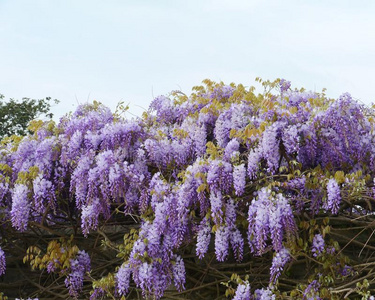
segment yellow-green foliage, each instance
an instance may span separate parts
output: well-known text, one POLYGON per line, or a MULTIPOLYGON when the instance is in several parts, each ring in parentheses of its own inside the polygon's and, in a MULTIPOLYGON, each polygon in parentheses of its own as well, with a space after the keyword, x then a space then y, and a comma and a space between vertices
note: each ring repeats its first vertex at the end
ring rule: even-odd
POLYGON ((128 260, 130 254, 132 249, 135 242, 138 238, 138 230, 133 228, 132 228, 128 234, 127 232, 124 236, 124 243, 119 245, 119 249, 118 247, 119 252, 117 255, 117 257, 123 258, 125 261, 128 260))
POLYGON ((67 270, 70 266, 70 260, 75 258, 79 250, 77 246, 73 244, 73 240, 72 236, 69 240, 61 239, 59 241, 55 240, 50 241, 44 254, 42 250, 36 246, 30 246, 27 250, 23 260, 24 263, 29 262, 33 270, 38 269, 42 270, 46 268, 51 262, 55 270, 67 270))

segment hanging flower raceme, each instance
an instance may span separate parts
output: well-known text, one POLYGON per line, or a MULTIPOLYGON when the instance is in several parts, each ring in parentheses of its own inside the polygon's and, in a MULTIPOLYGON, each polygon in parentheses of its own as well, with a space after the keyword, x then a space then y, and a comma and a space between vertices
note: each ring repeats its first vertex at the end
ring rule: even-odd
POLYGON ((291 207, 286 198, 281 193, 275 196, 272 196, 270 189, 264 188, 258 192, 258 198, 253 200, 249 208, 248 217, 249 226, 248 231, 248 238, 251 249, 252 252, 262 256, 266 248, 268 239, 271 238, 273 249, 278 252, 282 247, 282 243, 284 236, 289 240, 293 239, 295 237, 297 229, 291 207))
POLYGON ((340 189, 338 184, 334 178, 332 178, 328 181, 327 188, 327 202, 325 207, 330 210, 333 214, 337 214, 340 206, 341 198, 340 189))
POLYGON ((70 267, 71 271, 65 280, 65 284, 68 289, 71 296, 77 298, 83 286, 83 282, 85 273, 91 271, 91 263, 89 255, 84 251, 79 251, 76 259, 72 259, 70 262, 70 267))
POLYGON ((30 200, 28 195, 30 191, 26 185, 22 184, 16 184, 13 190, 12 197, 12 202, 11 217, 13 227, 20 231, 25 231, 27 227, 30 215, 30 211, 31 207, 30 200))
POLYGON ((0 248, 0 276, 5 274, 6 267, 6 263, 5 254, 1 247, 0 248))

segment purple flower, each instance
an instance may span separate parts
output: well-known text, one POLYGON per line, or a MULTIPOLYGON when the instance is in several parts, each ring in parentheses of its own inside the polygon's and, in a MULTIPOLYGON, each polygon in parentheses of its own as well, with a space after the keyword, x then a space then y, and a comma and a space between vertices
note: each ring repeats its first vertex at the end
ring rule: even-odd
POLYGON ((26 185, 22 184, 16 184, 13 190, 12 199, 12 210, 11 208, 12 226, 20 231, 25 231, 27 227, 30 213, 30 205, 28 197, 29 190, 26 185))
POLYGON ((249 227, 248 228, 248 238, 250 247, 252 252, 256 252, 258 255, 262 255, 266 246, 267 235, 269 234, 269 212, 272 207, 272 203, 270 201, 270 197, 271 195, 269 190, 263 187, 258 193, 258 199, 253 199, 249 207, 248 216, 249 227))
POLYGON ((211 160, 207 174, 207 182, 210 187, 210 191, 216 191, 221 190, 225 192, 229 193, 231 189, 233 181, 233 169, 231 164, 225 161, 219 160, 211 160))
POLYGON ((263 289, 259 289, 255 290, 255 300, 276 300, 276 297, 268 287, 267 289, 261 288, 263 289))
POLYGON ((316 234, 313 239, 312 246, 312 252, 314 257, 316 257, 320 255, 324 250, 325 246, 325 243, 323 238, 321 234, 316 234))
POLYGON ((2 181, 3 178, 0 177, 0 203, 2 203, 5 196, 8 193, 9 189, 9 185, 6 181, 2 181))
POLYGON ((246 171, 245 166, 244 164, 240 164, 242 165, 235 166, 233 170, 233 182, 236 196, 242 196, 244 192, 246 183, 246 171))
POLYGON ((65 284, 68 289, 71 296, 77 298, 83 286, 83 281, 85 273, 91 271, 91 263, 89 255, 84 251, 79 251, 77 255, 76 259, 71 259, 70 263, 71 267, 71 272, 65 280, 65 284))
POLYGON ((197 157, 201 157, 205 154, 206 150, 207 138, 207 131, 205 125, 201 125, 203 126, 196 128, 196 130, 194 132, 193 138, 194 142, 194 146, 195 152, 197 157))
POLYGON ((172 270, 174 283, 178 291, 182 291, 184 289, 185 279, 185 267, 183 259, 179 256, 176 256, 175 262, 172 267, 172 270))
POLYGON ((34 179, 33 184, 34 198, 35 208, 38 212, 43 213, 44 213, 47 205, 50 205, 53 209, 55 206, 55 197, 54 188, 52 182, 42 177, 42 175, 39 175, 34 179))
POLYGON ((230 243, 232 247, 236 261, 242 261, 243 257, 244 240, 240 231, 237 228, 230 232, 230 243))
POLYGON ((157 96, 151 103, 149 109, 152 110, 156 111, 156 115, 158 123, 159 122, 173 122, 173 120, 177 117, 176 112, 176 110, 172 104, 172 101, 168 98, 164 96, 157 96))
POLYGON ((267 170, 268 172, 273 173, 277 170, 279 162, 280 155, 279 150, 279 144, 280 142, 278 137, 279 125, 278 123, 274 123, 266 129, 263 133, 262 139, 261 143, 262 155, 265 160, 267 160, 268 169, 267 170))
POLYGON ((233 199, 229 198, 226 204, 225 209, 225 216, 226 226, 230 229, 231 229, 235 228, 236 216, 236 205, 233 199))
POLYGON ((283 142, 283 144, 288 154, 298 153, 299 149, 299 139, 298 130, 296 125, 291 125, 284 129, 282 138, 283 142))
POLYGON ((312 299, 319 300, 322 299, 317 295, 319 291, 319 289, 321 285, 317 280, 313 280, 306 288, 303 293, 303 300, 308 300, 312 299))
POLYGON ((284 79, 281 79, 279 84, 281 92, 285 92, 286 91, 290 88, 291 84, 291 82, 284 79))
POLYGON ((126 295, 127 291, 128 293, 130 283, 131 269, 129 265, 127 264, 123 264, 119 269, 115 277, 116 277, 116 285, 117 293, 121 296, 126 295))
POLYGON ((219 226, 215 234, 215 249, 216 259, 219 261, 224 261, 226 258, 228 254, 229 240, 229 229, 225 226, 219 226))
POLYGON ((239 284, 236 290, 235 296, 234 296, 233 300, 250 300, 251 298, 250 290, 250 286, 247 282, 243 284, 239 284))
POLYGON ((272 264, 270 271, 271 276, 270 281, 275 284, 277 280, 284 268, 287 262, 288 263, 290 259, 290 254, 288 249, 284 248, 283 248, 278 252, 277 252, 273 259, 272 264))
POLYGON ((145 262, 141 264, 138 270, 138 276, 135 278, 133 279, 136 281, 137 285, 141 287, 143 291, 150 290, 152 287, 152 276, 153 278, 152 269, 152 265, 149 264, 145 262))
POLYGON ((98 224, 98 218, 101 211, 100 200, 96 197, 91 204, 85 205, 82 206, 82 214, 81 219, 82 217, 81 227, 85 236, 87 236, 89 232, 90 229, 96 229, 98 224))
POLYGON ((83 275, 81 272, 75 271, 73 272, 71 272, 65 280, 65 286, 68 288, 69 292, 69 293, 72 297, 77 298, 79 294, 79 293, 82 289, 83 285, 83 275))
POLYGON ((249 207, 248 218, 249 225, 248 230, 248 238, 250 246, 252 252, 261 255, 264 253, 267 243, 267 239, 269 235, 271 236, 273 248, 275 251, 279 251, 282 247, 282 241, 285 235, 288 241, 289 240, 293 239, 296 233, 297 228, 295 222, 292 209, 286 198, 281 194, 277 194, 276 197, 272 197, 270 189, 264 188, 258 192, 258 199, 254 199, 249 207))
POLYGON ((211 228, 208 222, 204 220, 203 219, 200 225, 200 228, 197 235, 196 254, 200 259, 202 259, 207 251, 210 243, 211 237, 211 228))
POLYGON ((239 143, 237 140, 238 139, 233 139, 226 145, 224 153, 224 159, 227 161, 231 161, 232 157, 237 153, 238 153, 240 144, 239 143))
POLYGON ((250 179, 254 180, 256 177, 256 173, 257 173, 259 169, 259 165, 261 158, 261 154, 259 149, 258 148, 254 150, 252 150, 250 151, 248 157, 248 164, 247 171, 250 179))
POLYGON ((340 206, 341 198, 340 189, 338 184, 334 178, 332 178, 328 181, 327 188, 327 208, 331 210, 332 214, 337 214, 340 206))
POLYGON ((217 192, 211 192, 210 197, 211 211, 211 215, 216 225, 222 221, 222 213, 223 215, 222 208, 223 202, 221 192, 219 191, 217 192))
POLYGON ((5 254, 1 247, 0 248, 0 276, 5 274, 6 266, 6 261, 5 254))
POLYGON ((103 299, 103 298, 105 294, 104 290, 101 288, 95 288, 89 299, 90 300, 92 300, 103 299))
POLYGON ((353 268, 353 267, 346 265, 340 270, 340 274, 343 276, 347 276, 352 275, 354 271, 353 268))
POLYGON ((225 113, 220 114, 215 124, 214 132, 217 143, 220 147, 225 148, 229 140, 229 135, 231 128, 231 123, 228 112, 223 112, 225 113))

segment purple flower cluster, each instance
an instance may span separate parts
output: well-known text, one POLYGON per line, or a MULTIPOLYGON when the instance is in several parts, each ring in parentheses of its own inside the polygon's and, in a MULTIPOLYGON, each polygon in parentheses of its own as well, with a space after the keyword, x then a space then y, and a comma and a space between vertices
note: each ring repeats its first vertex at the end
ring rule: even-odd
POLYGON ((243 284, 239 284, 236 290, 235 296, 234 296, 233 300, 248 300, 252 299, 251 296, 250 290, 250 286, 247 282, 243 284))
POLYGON ((261 288, 263 289, 259 289, 255 290, 255 295, 254 300, 276 300, 276 296, 273 293, 268 287, 267 289, 261 288))
POLYGON ((124 295, 128 292, 130 283, 131 271, 131 269, 129 265, 127 264, 123 264, 119 269, 116 275, 116 288, 117 292, 120 296, 124 295))
POLYGON ((178 291, 182 291, 184 289, 185 281, 185 267, 183 259, 179 256, 176 256, 175 261, 172 267, 172 270, 174 283, 178 291))
POLYGON ((5 254, 1 247, 0 248, 0 276, 5 274, 6 266, 6 261, 5 254))
POLYGON ((331 178, 328 182, 327 187, 327 201, 326 208, 330 210, 333 214, 337 214, 338 212, 341 201, 340 187, 339 186, 335 179, 331 178))
POLYGON ((232 187, 233 179, 233 167, 230 163, 220 160, 212 160, 210 164, 207 174, 207 182, 209 186, 211 191, 222 191, 226 193, 229 193, 232 187))
POLYGON ((318 296, 318 292, 321 285, 317 280, 313 280, 306 288, 303 293, 303 300, 318 300, 322 299, 318 296))
POLYGON ((91 271, 91 263, 89 255, 84 251, 78 251, 77 258, 70 261, 70 265, 71 271, 65 280, 65 284, 69 291, 69 293, 72 297, 77 298, 83 286, 83 282, 85 273, 91 271))
POLYGON ((224 261, 226 258, 228 254, 229 242, 229 231, 228 227, 224 226, 220 226, 217 230, 215 234, 215 247, 216 259, 219 261, 224 261))
POLYGON ((16 184, 13 190, 12 200, 11 219, 13 227, 20 231, 25 231, 27 227, 30 214, 30 209, 31 205, 28 198, 29 190, 27 186, 23 184, 16 184))
POLYGON ((250 246, 252 252, 261 255, 264 253, 267 243, 268 238, 270 237, 272 241, 272 246, 275 251, 279 251, 283 248, 282 243, 285 234, 287 239, 291 239, 295 236, 297 228, 295 222, 292 209, 286 198, 282 194, 278 194, 275 198, 271 194, 271 190, 264 188, 258 192, 258 198, 253 200, 249 207, 248 216, 249 227, 248 228, 248 238, 250 246))
POLYGON ((197 235, 196 254, 200 259, 202 259, 207 251, 210 243, 211 237, 211 228, 208 222, 204 220, 203 219, 200 225, 200 228, 197 235))
POLYGON ((320 234, 316 234, 313 239, 312 243, 312 247, 311 250, 313 254, 314 257, 316 257, 320 255, 324 250, 325 248, 325 244, 323 236, 320 234))
POLYGON ((271 280, 270 280, 274 285, 283 270, 285 266, 290 260, 290 253, 288 249, 284 248, 281 249, 281 250, 277 252, 272 261, 272 265, 270 270, 271 280))
POLYGON ((291 82, 284 79, 281 79, 279 85, 280 83, 280 88, 281 92, 285 92, 286 91, 290 88, 291 84, 291 82))
POLYGON ((246 180, 246 169, 244 164, 240 164, 242 165, 234 166, 233 171, 233 183, 235 191, 235 194, 238 196, 242 196, 245 190, 246 180))

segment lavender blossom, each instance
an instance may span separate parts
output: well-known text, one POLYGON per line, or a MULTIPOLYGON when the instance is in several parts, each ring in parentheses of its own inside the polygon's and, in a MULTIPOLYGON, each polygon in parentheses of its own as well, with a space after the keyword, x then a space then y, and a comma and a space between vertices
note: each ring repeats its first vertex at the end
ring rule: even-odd
POLYGON ((306 288, 303 293, 303 300, 311 300, 309 299, 319 300, 321 299, 318 295, 319 290, 321 286, 321 285, 317 280, 313 280, 306 288))
POLYGON ((250 151, 248 157, 248 164, 247 171, 250 179, 254 180, 256 177, 256 173, 258 172, 259 168, 259 164, 261 159, 261 155, 260 150, 258 147, 257 149, 253 150, 250 151))
POLYGON ((194 139, 193 137, 194 142, 194 146, 195 152, 197 157, 201 157, 205 154, 206 150, 207 138, 207 133, 206 126, 202 125, 202 126, 197 128, 194 133, 194 139))
POLYGON ((229 198, 226 204, 225 209, 225 217, 226 225, 229 229, 233 229, 235 228, 236 216, 236 208, 237 206, 233 199, 229 198))
POLYGON ((13 190, 12 197, 12 201, 11 218, 13 227, 20 231, 25 231, 27 227, 30 213, 30 205, 28 197, 29 190, 26 185, 22 184, 16 184, 13 190))
POLYGON ((175 261, 175 262, 172 267, 173 278, 175 286, 176 287, 178 291, 182 291, 184 289, 185 279, 185 267, 183 259, 179 256, 176 256, 175 261))
POLYGON ((279 162, 280 155, 279 150, 279 144, 280 142, 278 137, 279 125, 278 123, 274 123, 265 130, 262 137, 262 145, 261 143, 262 151, 262 156, 267 162, 268 167, 267 171, 271 173, 273 173, 277 170, 279 162))
POLYGON ((208 222, 204 220, 201 223, 200 228, 197 235, 196 254, 200 259, 202 259, 207 251, 210 243, 211 237, 211 228, 208 222))
POLYGON ((239 284, 236 290, 235 296, 234 296, 233 300, 249 300, 251 299, 250 288, 250 284, 247 282, 243 284, 239 284))
POLYGON ((242 196, 244 192, 246 183, 246 171, 245 166, 244 164, 240 164, 242 165, 235 166, 233 170, 233 182, 236 196, 242 196))
POLYGON ((262 255, 267 244, 267 239, 269 235, 271 236, 273 248, 275 251, 279 251, 282 247, 282 241, 285 235, 288 240, 293 239, 296 233, 296 226, 292 210, 288 201, 282 194, 278 194, 275 198, 271 196, 271 192, 267 188, 263 188, 258 193, 258 199, 254 199, 249 207, 248 218, 249 225, 248 230, 248 237, 251 250, 259 255, 262 255))
POLYGON ((116 290, 119 295, 122 296, 126 295, 129 289, 130 282, 131 270, 130 266, 127 264, 123 264, 119 269, 115 277, 116 277, 116 290))
POLYGON ((81 219, 82 217, 81 227, 85 236, 87 236, 89 232, 90 229, 96 229, 98 225, 98 218, 101 211, 100 200, 97 198, 95 198, 92 203, 85 205, 82 206, 82 214, 81 219))
POLYGON ((296 125, 291 125, 284 129, 282 138, 284 147, 285 147, 287 153, 290 154, 297 153, 299 150, 299 145, 300 139, 298 133, 298 129, 296 125))
POLYGON ((215 234, 215 249, 216 259, 219 261, 224 261, 226 258, 228 254, 229 240, 229 230, 226 226, 221 226, 220 228, 219 226, 215 234))
POLYGON ((220 114, 215 124, 214 134, 218 144, 220 147, 225 148, 229 140, 229 135, 231 127, 231 123, 228 114, 224 112, 225 113, 220 114))
POLYGON ((222 195, 220 191, 216 192, 211 192, 210 197, 211 211, 211 215, 215 223, 215 224, 219 224, 222 220, 222 213, 223 215, 222 208, 223 203, 222 196, 222 195))
POLYGON ((268 287, 267 289, 261 288, 263 289, 259 289, 255 290, 255 299, 253 300, 276 300, 276 297, 268 287))
POLYGON ((279 84, 281 92, 285 92, 286 91, 290 88, 291 84, 291 82, 284 79, 281 79, 279 84))
POLYGON ((76 259, 71 259, 70 264, 71 269, 71 273, 67 277, 65 280, 65 284, 68 289, 71 296, 77 298, 83 286, 83 281, 85 273, 91 271, 91 265, 90 258, 85 251, 79 251, 77 255, 76 259))
POLYGON ((35 209, 39 212, 43 214, 45 211, 47 205, 48 205, 53 208, 55 207, 55 198, 54 189, 53 185, 51 181, 47 180, 40 175, 38 177, 34 179, 33 184, 34 197, 35 209))
POLYGON ((323 238, 321 234, 316 234, 313 239, 312 246, 312 252, 314 257, 316 257, 320 255, 324 250, 325 246, 325 243, 323 238))
POLYGON ((234 254, 235 259, 239 262, 242 261, 243 257, 244 241, 244 240, 240 231, 236 228, 236 229, 230 232, 230 238, 229 236, 230 241, 234 254))
POLYGON ((331 210, 332 214, 337 214, 340 206, 341 198, 340 189, 338 184, 334 178, 332 178, 328 181, 327 188, 327 208, 331 210))
POLYGON ((284 248, 283 248, 278 252, 277 252, 273 259, 272 264, 270 271, 271 278, 270 279, 271 283, 275 284, 277 280, 284 268, 287 263, 289 262, 290 258, 290 254, 288 249, 284 248))
POLYGON ((0 248, 0 276, 5 274, 6 266, 6 261, 5 254, 1 247, 0 248))
POLYGON ((103 298, 105 294, 104 290, 101 288, 95 288, 90 297, 89 300, 92 300, 103 299, 103 298))
POLYGON ((207 182, 210 187, 210 191, 217 191, 221 190, 227 193, 229 193, 232 187, 233 179, 233 169, 231 164, 225 161, 219 160, 211 160, 207 174, 207 182))
POLYGON ((229 162, 231 161, 232 157, 235 153, 238 153, 240 144, 239 143, 237 140, 238 139, 233 139, 226 145, 224 153, 224 159, 229 162))

